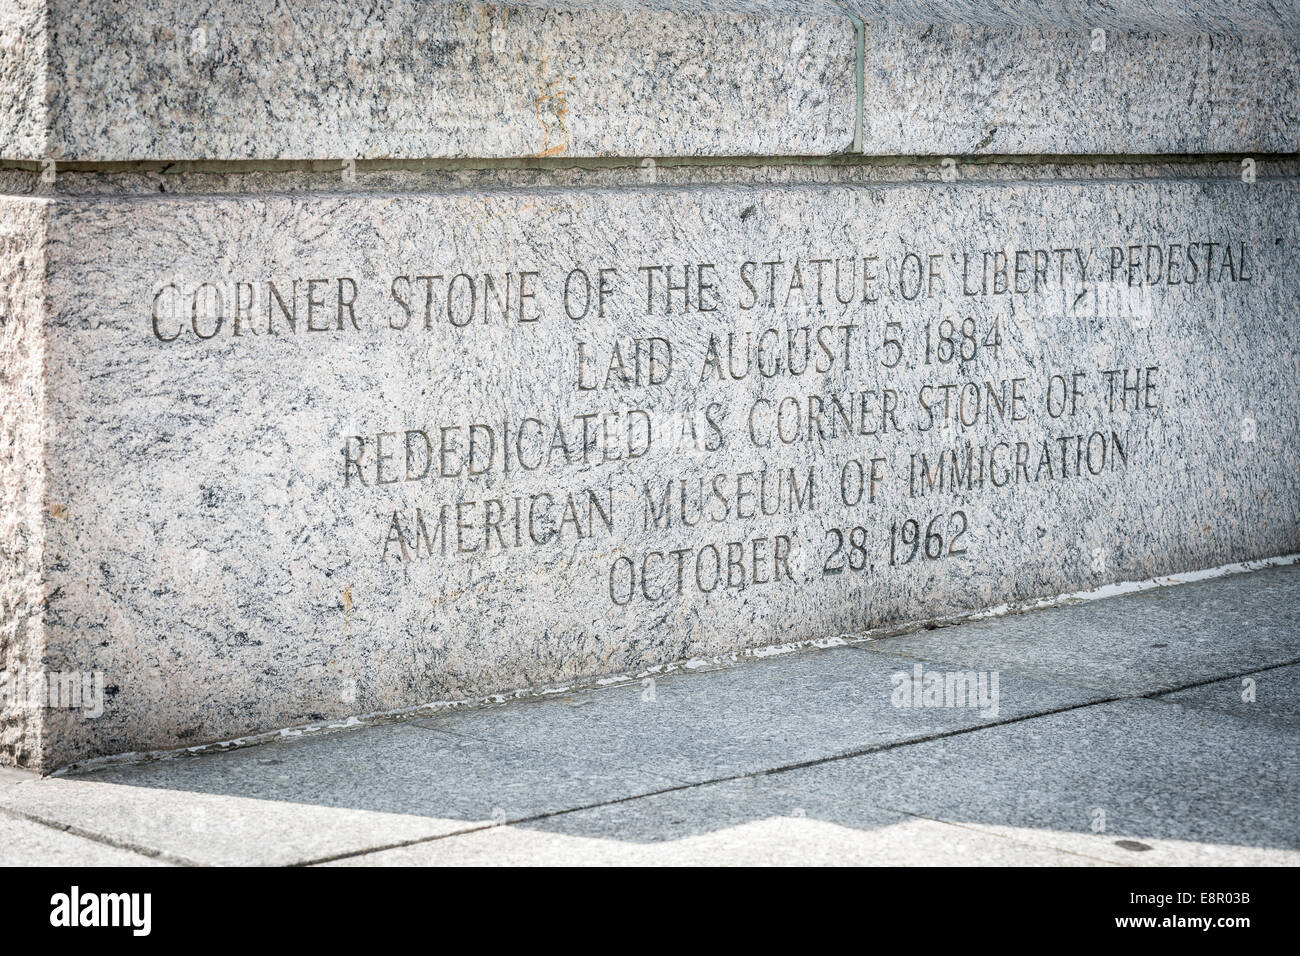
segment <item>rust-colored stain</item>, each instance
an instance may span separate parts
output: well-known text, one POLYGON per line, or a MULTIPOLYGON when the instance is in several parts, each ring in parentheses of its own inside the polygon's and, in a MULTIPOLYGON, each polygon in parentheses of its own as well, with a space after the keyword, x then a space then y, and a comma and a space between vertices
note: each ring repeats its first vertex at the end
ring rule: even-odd
POLYGON ((535 112, 537 119, 543 130, 543 149, 534 155, 538 158, 543 158, 560 154, 566 150, 568 145, 567 117, 568 113, 566 91, 558 87, 558 80, 547 84, 547 91, 535 98, 535 112), (553 114, 554 122, 549 122, 543 115, 544 104, 550 104, 549 112, 553 114), (554 127, 558 125, 557 137, 562 141, 552 146, 554 127))
MULTIPOLYGON (((436 607, 445 601, 452 600, 459 598, 462 594, 466 593, 465 589, 459 589, 434 597, 431 603, 431 607, 436 607)), ((485 585, 474 590, 481 591, 487 586, 485 585)))
POLYGON ((345 586, 342 596, 345 612, 346 617, 350 612, 353 600, 352 592, 350 586, 345 586))
POLYGON ((67 512, 64 505, 55 501, 46 508, 51 517, 58 519, 63 519, 67 517, 67 512))

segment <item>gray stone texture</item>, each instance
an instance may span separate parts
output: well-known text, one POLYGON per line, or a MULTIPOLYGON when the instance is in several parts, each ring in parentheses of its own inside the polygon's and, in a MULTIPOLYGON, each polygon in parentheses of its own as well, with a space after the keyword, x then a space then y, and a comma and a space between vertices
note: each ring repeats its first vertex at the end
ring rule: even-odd
MULTIPOLYGON (((1161 699, 1191 707, 1225 713, 1241 718, 1268 722, 1293 731, 1300 731, 1300 665, 1279 667, 1177 691, 1164 695, 1161 699)), ((1293 647, 1296 656, 1300 658, 1300 647, 1293 647)))
POLYGON ((0 159, 40 158, 46 154, 49 128, 51 124, 46 81, 50 71, 50 33, 44 0, 5 0, 0 5, 0 145, 0 159))
MULTIPOLYGON (((674 674, 657 680, 655 700, 643 700, 640 686, 573 691, 528 704, 323 734, 285 735, 265 746, 76 770, 49 778, 0 767, 0 864, 48 857, 85 864, 114 847, 136 855, 113 862, 225 864, 700 864, 1295 865, 1300 855, 1295 724, 1250 713, 1231 715, 1181 695, 1070 706, 1062 688, 1049 690, 1003 669, 1000 695, 1005 722, 990 726, 964 709, 930 708, 888 714, 893 659, 857 645, 674 674), (872 745, 869 753, 846 757, 843 747, 854 739, 872 745)), ((1167 638, 1184 628, 1219 634, 1218 618, 1251 591, 1259 597, 1251 624, 1229 616, 1233 626, 1268 628, 1283 611, 1267 571, 1163 590, 1167 638)), ((1124 635, 1127 617, 1107 613, 1114 601, 1090 601, 1077 607, 1076 626, 1119 662, 1145 671, 1146 644, 1106 639, 1104 631, 1124 635)), ((969 630, 990 644, 1017 645, 1022 620, 1048 620, 1054 612, 1035 613, 942 629, 958 647, 969 630)), ((1295 702, 1282 667, 1258 672, 1259 704, 1295 702)), ((1076 630, 1044 625, 1038 637, 1046 658, 1065 659, 1076 630)), ((1238 640, 1221 646, 1222 670, 1241 672, 1251 665, 1250 643, 1238 640)), ((946 661, 916 658, 928 670, 949 670, 946 661)), ((1188 645, 1171 641, 1171 671, 1188 645)))
POLYGON ((779 774, 781 786, 834 795, 843 804, 861 803, 949 822, 1111 862, 1143 865, 1294 864, 1300 844, 1295 801, 1300 788, 1300 763, 1293 733, 1278 733, 1267 725, 1155 701, 1125 700, 779 774), (1126 840, 1142 844, 1147 850, 1126 848, 1126 840))
MULTIPOLYGON (((45 642, 43 626, 48 580, 45 564, 45 447, 49 432, 45 395, 45 357, 46 335, 44 320, 45 231, 49 206, 42 200, 0 200, 0 365, 0 428, 4 437, 0 460, 0 615, 0 676, 29 672, 40 668, 45 642)), ((42 713, 39 703, 6 695, 0 701, 0 753, 4 762, 28 763, 38 750, 42 713)))
POLYGON ((859 150, 871 155, 1110 154, 1293 152, 1300 144, 1300 12, 1286 2, 1032 2, 842 0, 656 0, 652 3, 531 0, 502 5, 401 0, 366 12, 342 1, 249 0, 228 9, 190 0, 156 9, 109 0, 5 0, 0 13, 0 158, 27 161, 323 160, 452 157, 812 156, 859 150))
POLYGON ((1293 152, 1300 148, 1300 8, 1285 0, 1244 3, 1120 0, 988 2, 984 0, 842 0, 864 25, 863 152, 874 155, 1059 154, 1111 154, 1293 152))
POLYGON ((109 767, 86 775, 52 778, 0 789, 0 808, 61 826, 97 833, 117 844, 134 847, 170 862, 206 865, 284 865, 322 860, 365 850, 440 837, 672 788, 673 780, 605 760, 595 761, 436 732, 412 723, 368 728, 362 733, 326 734, 200 757, 180 757, 134 766, 109 767))
POLYGON ((4 327, 25 337, 4 392, 8 415, 41 438, 13 444, 5 469, 37 471, 12 503, 14 612, 6 611, 7 656, 38 646, 49 670, 104 672, 105 715, 47 709, 44 726, 7 731, 6 760, 45 769, 97 754, 210 741, 297 723, 590 678, 762 645, 934 619, 1121 581, 1300 550, 1295 363, 1300 330, 1282 321, 1298 297, 1296 184, 1275 181, 986 184, 5 200, 5 220, 16 234, 44 221, 43 313, 4 327))
POLYGON ((522 0, 504 5, 401 0, 364 8, 342 0, 254 0, 229 7, 192 0, 156 6, 101 0, 6 0, 0 7, 0 24, 8 41, 0 49, 0 158, 60 161, 342 159, 372 158, 821 154, 849 150, 853 141, 857 82, 855 29, 839 8, 822 0, 668 0, 604 2, 522 0))
MULTIPOLYGON (((969 710, 938 708, 884 715, 893 694, 886 679, 896 660, 856 645, 674 674, 657 681, 655 700, 642 700, 640 687, 589 689, 515 706, 317 735, 287 736, 260 747, 77 770, 46 779, 0 768, 0 864, 50 857, 86 865, 115 847, 136 855, 112 861, 175 864, 670 864, 1295 865, 1300 858, 1295 719, 1277 706, 1295 702, 1285 669, 1257 671, 1259 702, 1275 712, 1226 714, 1197 697, 1209 684, 1151 699, 1079 704, 1002 670, 1003 724, 976 722, 969 710), (871 744, 872 752, 845 756, 849 739, 871 744)), ((1184 627, 1217 634, 1226 608, 1233 627, 1270 627, 1283 611, 1268 571, 1161 591, 1170 634, 1184 627), (1257 594, 1257 614, 1249 625, 1230 613, 1248 592, 1257 594)), ((1043 658, 1064 660, 1080 629, 1123 664, 1148 672, 1142 641, 1108 640, 1126 632, 1126 616, 1108 613, 1120 601, 1090 601, 1075 608, 1075 629, 1049 626, 1052 610, 943 629, 957 647, 969 631, 992 644, 1014 644, 1023 620, 1042 619, 1043 658)), ((1254 659, 1248 641, 1230 641, 1222 647, 1222 670, 1243 672, 1254 659)), ((1170 671, 1195 671, 1195 649, 1171 642, 1170 671)), ((943 659, 917 658, 926 670, 949 670, 943 659)))
POLYGON ((689 672, 586 693, 567 701, 518 702, 417 720, 419 725, 496 744, 508 744, 538 753, 555 753, 570 759, 614 761, 686 783, 748 773, 927 738, 1095 701, 1103 695, 1064 683, 1043 683, 1007 669, 1000 674, 997 707, 895 707, 896 674, 913 680, 915 660, 843 647, 783 655, 728 668, 697 682, 689 672))
MULTIPOLYGON (((1151 590, 1029 614, 895 636, 863 645, 868 652, 982 669, 1014 668, 1044 681, 1068 682, 1107 695, 1151 694, 1295 662, 1300 658, 1300 565, 1293 565, 1151 590)), ((1285 672, 1268 671, 1261 675, 1259 710, 1288 707, 1291 697, 1285 672)), ((1188 690, 1169 699, 1194 701, 1215 699, 1227 684, 1240 688, 1240 676, 1230 681, 1188 690)), ((1232 709, 1239 717, 1258 712, 1254 708, 1232 709)))

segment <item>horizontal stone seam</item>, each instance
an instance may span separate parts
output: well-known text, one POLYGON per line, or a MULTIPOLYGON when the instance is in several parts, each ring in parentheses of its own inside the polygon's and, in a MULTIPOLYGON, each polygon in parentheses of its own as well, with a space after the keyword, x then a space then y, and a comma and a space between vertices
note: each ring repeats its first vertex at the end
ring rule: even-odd
MULTIPOLYGON (((1176 175, 1160 174, 1088 178, 1070 177, 1043 179, 993 178, 944 183, 934 179, 888 179, 824 182, 809 181, 757 182, 740 179, 711 182, 661 183, 653 187, 631 182, 587 184, 416 184, 401 186, 331 188, 311 186, 289 189, 260 188, 243 190, 210 188, 167 192, 141 191, 113 192, 77 191, 48 194, 13 193, 0 190, 0 201, 42 201, 61 208, 73 204, 100 204, 142 202, 196 202, 231 203, 272 200, 376 199, 385 197, 450 196, 473 194, 619 192, 652 189, 687 192, 745 189, 759 191, 837 189, 879 190, 916 187, 944 188, 957 190, 1074 187, 1108 187, 1170 184, 1227 185, 1240 183, 1237 175, 1219 174, 1176 175)), ((1300 180, 1300 172, 1272 175, 1257 175, 1254 185, 1288 184, 1300 180)))
MULTIPOLYGON (((522 171, 580 169, 641 171, 643 157, 595 157, 578 159, 550 158, 454 159, 179 160, 81 161, 55 162, 54 171, 109 175, 145 172, 190 173, 284 172, 342 173, 344 162, 353 163, 356 171, 522 171)), ((1248 158, 1266 162, 1300 161, 1300 152, 1243 151, 1222 153, 1046 154, 993 154, 989 153, 917 154, 838 153, 821 155, 751 155, 708 157, 676 156, 653 157, 656 166, 686 167, 845 166, 933 166, 950 157, 965 165, 1010 165, 1033 166, 1074 165, 1142 165, 1235 162, 1248 158)), ((0 169, 42 173, 43 161, 0 158, 0 169)))

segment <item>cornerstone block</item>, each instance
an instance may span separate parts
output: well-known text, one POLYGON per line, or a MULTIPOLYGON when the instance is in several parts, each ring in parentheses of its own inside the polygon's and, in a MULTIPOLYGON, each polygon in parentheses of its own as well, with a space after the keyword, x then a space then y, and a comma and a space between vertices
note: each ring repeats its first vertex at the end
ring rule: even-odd
POLYGON ((107 708, 97 721, 51 710, 24 760, 47 768, 89 755, 213 740, 295 723, 635 670, 666 661, 944 616, 1118 581, 1300 550, 1296 352, 1298 190, 1294 181, 1240 181, 586 190, 6 201, 7 242, 42 233, 43 269, 24 273, 4 381, 9 474, 28 476, 10 496, 6 593, 22 608, 15 654, 38 626, 47 667, 105 673, 107 708))

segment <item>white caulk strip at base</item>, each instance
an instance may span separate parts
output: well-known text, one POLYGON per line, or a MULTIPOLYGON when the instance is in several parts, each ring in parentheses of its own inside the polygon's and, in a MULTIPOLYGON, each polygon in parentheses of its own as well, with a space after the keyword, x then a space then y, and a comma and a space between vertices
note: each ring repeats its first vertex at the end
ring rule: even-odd
POLYGON ((1291 565, 1300 562, 1300 552, 1286 555, 1251 561, 1226 564, 1212 568, 1169 575, 1141 581, 1112 583, 1093 589, 1015 604, 1004 604, 962 616, 959 620, 970 621, 999 617, 1007 614, 1108 598, 1165 587, 1191 583, 1274 567, 1291 565))

